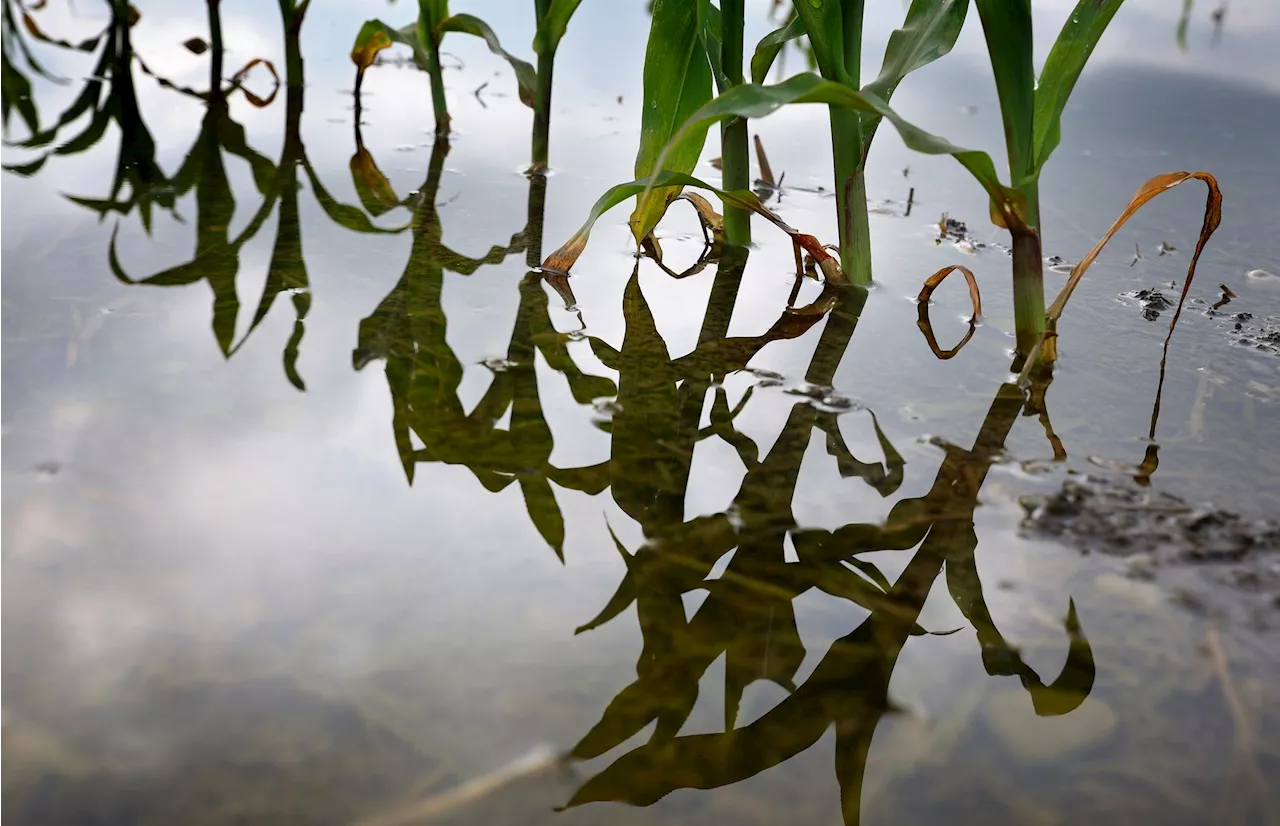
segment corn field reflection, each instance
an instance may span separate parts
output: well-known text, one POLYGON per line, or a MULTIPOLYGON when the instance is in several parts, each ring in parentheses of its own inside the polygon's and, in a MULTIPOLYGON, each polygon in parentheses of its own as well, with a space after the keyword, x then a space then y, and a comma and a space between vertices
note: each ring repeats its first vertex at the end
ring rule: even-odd
POLYGON ((437 201, 450 139, 438 134, 422 187, 400 198, 363 143, 357 104, 351 174, 361 206, 341 204, 328 193, 308 159, 301 133, 305 83, 298 38, 305 9, 282 4, 287 39, 284 144, 276 163, 251 148, 226 105, 242 78, 223 86, 219 5, 211 1, 209 90, 172 90, 201 98, 207 106, 198 137, 175 174, 166 177, 137 106, 132 55, 126 7, 117 3, 98 71, 57 125, 25 141, 29 149, 56 142, 59 130, 83 113, 94 110, 89 130, 14 172, 34 175, 50 156, 83 151, 96 143, 112 119, 125 135, 109 199, 77 201, 97 213, 138 214, 149 228, 153 207, 173 211, 177 197, 195 194, 197 243, 190 262, 136 279, 121 265, 114 235, 107 256, 113 274, 128 285, 185 286, 207 280, 214 296, 210 325, 222 354, 234 356, 284 293, 291 297, 296 324, 283 350, 284 372, 295 388, 306 389, 296 365, 312 297, 303 251, 299 174, 304 174, 326 219, 357 233, 412 233, 412 246, 400 279, 355 330, 354 370, 382 361, 392 406, 391 436, 410 485, 422 464, 465 466, 489 492, 518 486, 529 518, 547 545, 563 560, 567 527, 555 488, 608 497, 643 530, 644 542, 632 550, 612 535, 626 572, 581 634, 620 621, 633 606, 643 644, 633 683, 622 687, 568 754, 579 761, 606 756, 652 725, 647 742, 622 754, 576 790, 568 806, 607 800, 645 806, 680 788, 717 788, 749 778, 806 751, 834 726, 834 763, 845 824, 859 823, 863 778, 897 661, 910 638, 928 633, 920 624, 921 609, 940 579, 973 630, 987 674, 1018 677, 1038 715, 1067 715, 1089 695, 1096 674, 1091 648, 1070 600, 1064 624, 1065 666, 1048 683, 1026 664, 993 623, 976 565, 975 511, 984 481, 1020 413, 1043 413, 1044 386, 1028 398, 1014 385, 998 386, 972 447, 949 446, 927 494, 895 501, 883 523, 851 523, 829 530, 801 525, 794 512, 802 463, 813 436, 821 434, 840 477, 888 499, 901 489, 909 469, 872 414, 866 417, 882 455, 871 460, 853 455, 840 431, 838 413, 807 398, 792 405, 778 438, 766 452, 735 424, 753 394, 731 407, 722 381, 776 341, 817 335, 805 381, 828 388, 851 347, 868 291, 827 285, 812 304, 780 307, 775 321, 757 337, 728 335, 749 253, 711 239, 691 271, 667 274, 680 279, 716 267, 693 352, 674 357, 640 284, 640 259, 626 280, 621 299, 625 330, 620 349, 585 331, 560 332, 552 320, 551 296, 576 304, 567 277, 539 270, 548 177, 530 172, 526 224, 476 259, 450 249, 437 201), (489 387, 469 413, 459 394, 465 367, 449 343, 445 285, 450 278, 476 276, 522 252, 527 265, 504 357, 492 366, 489 387), (608 460, 585 467, 558 467, 551 460, 555 444, 536 364, 539 353, 547 368, 565 380, 577 405, 613 399, 608 460), (746 471, 730 506, 717 514, 684 518, 697 445, 717 437, 733 448, 746 471), (853 631, 831 644, 806 678, 799 675, 808 652, 797 627, 795 600, 815 589, 867 615, 853 631), (279 217, 265 284, 248 328, 237 340, 239 252, 279 206, 279 217), (682 735, 708 668, 724 656, 723 731, 682 735), (227 154, 248 161, 260 202, 244 230, 229 232, 236 201, 223 163, 227 154), (743 692, 756 680, 770 680, 787 692, 783 700, 749 724, 738 725, 743 692), (617 380, 583 371, 569 345, 581 336, 617 380), (866 555, 886 550, 910 559, 892 582, 866 555), (405 226, 381 227, 373 222, 403 206, 412 214, 405 226), (699 590, 708 595, 691 617, 686 614, 685 597, 699 590), (717 577, 711 571, 728 553, 732 558, 717 577))
MULTIPOLYGON (((992 621, 977 571, 974 514, 983 482, 1019 414, 1035 409, 1013 384, 999 387, 971 448, 950 446, 928 493, 894 503, 884 524, 852 523, 831 531, 801 526, 792 512, 803 458, 815 430, 823 435, 842 478, 859 480, 886 498, 903 484, 907 464, 869 415, 883 457, 867 462, 850 452, 838 426, 839 414, 807 400, 794 404, 779 437, 766 454, 734 422, 751 401, 751 391, 732 409, 721 381, 774 341, 800 336, 823 324, 805 379, 828 387, 853 338, 866 291, 827 291, 811 306, 785 308, 766 333, 752 338, 726 335, 748 253, 734 247, 709 252, 717 269, 694 352, 673 358, 639 282, 639 260, 623 288, 624 335, 620 349, 587 335, 596 357, 618 374, 617 382, 582 372, 567 349, 571 337, 554 329, 543 274, 532 269, 519 284, 520 302, 504 362, 474 410, 466 414, 458 393, 464 367, 447 342, 448 317, 441 294, 446 272, 467 275, 520 250, 534 263, 547 179, 531 176, 528 226, 483 259, 467 259, 445 247, 435 198, 448 143, 438 139, 413 220, 414 246, 402 280, 361 325, 356 367, 384 358, 393 402, 395 442, 410 482, 417 464, 439 462, 466 466, 491 491, 518 483, 531 521, 562 559, 566 526, 553 487, 607 495, 644 530, 645 542, 633 550, 612 536, 626 573, 597 616, 577 629, 581 634, 619 620, 633 605, 643 640, 634 683, 623 687, 570 753, 572 759, 591 760, 615 750, 652 724, 653 735, 581 785, 567 805, 606 801, 648 806, 678 788, 716 788, 744 780, 809 749, 834 725, 836 732, 835 766, 846 824, 859 822, 862 780, 877 723, 889 708, 888 685, 899 655, 911 637, 927 633, 918 622, 925 600, 940 577, 976 633, 987 674, 1018 677, 1040 716, 1068 714, 1088 696, 1095 676, 1092 651, 1071 602, 1064 624, 1067 663, 1048 684, 1025 663, 992 621), (566 380, 579 405, 606 396, 614 400, 608 461, 587 467, 559 468, 550 463, 553 440, 534 368, 535 351, 566 380), (747 471, 730 509, 688 520, 683 516, 697 444, 718 437, 735 449, 747 471), (808 678, 796 680, 807 651, 797 629, 794 601, 814 588, 870 613, 854 631, 832 644, 808 678), (723 732, 682 735, 707 669, 724 656, 723 732), (762 678, 783 687, 787 697, 747 726, 736 724, 745 687, 762 678), (911 555, 904 571, 892 582, 863 555, 888 549, 911 555), (708 597, 686 618, 685 596, 704 589, 708 597), (733 553, 724 572, 710 579, 716 562, 733 553), (699 426, 710 394, 710 424, 699 426), (788 539, 798 559, 785 560, 788 539)), ((550 285, 571 303, 567 280, 550 285)))

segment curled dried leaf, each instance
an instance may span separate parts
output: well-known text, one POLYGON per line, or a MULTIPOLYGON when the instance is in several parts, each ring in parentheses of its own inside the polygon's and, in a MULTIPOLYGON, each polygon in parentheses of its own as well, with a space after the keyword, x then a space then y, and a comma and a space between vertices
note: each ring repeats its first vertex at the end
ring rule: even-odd
POLYGON ((683 192, 675 200, 685 200, 692 204, 698 216, 706 242, 711 243, 723 242, 724 232, 724 220, 722 215, 715 211, 711 203, 705 198, 697 193, 683 192))
POLYGON ((918 307, 918 325, 934 355, 939 359, 946 360, 955 356, 972 337, 982 314, 980 292, 973 272, 963 265, 953 265, 939 270, 930 276, 924 283, 917 299, 918 307), (967 282, 973 313, 968 322, 968 330, 959 343, 949 350, 944 351, 938 346, 929 315, 929 305, 932 294, 943 281, 955 271, 961 272, 967 282))
POLYGON ((1066 284, 1046 313, 1046 329, 1038 348, 1040 359, 1028 358, 1019 377, 1019 385, 1025 385, 1038 362, 1051 366, 1057 357, 1056 344, 1057 333, 1056 325, 1077 285, 1105 246, 1124 224, 1143 206, 1156 197, 1189 180, 1202 180, 1208 188, 1201 230, 1184 279, 1183 287, 1164 342, 1161 361, 1161 385, 1163 380, 1169 342, 1178 321, 1195 274, 1196 266, 1206 244, 1221 222, 1222 195, 1215 177, 1207 172, 1188 172, 1183 171, 1156 176, 1150 179, 1141 186, 1109 229, 1082 260, 1073 268, 1066 284))

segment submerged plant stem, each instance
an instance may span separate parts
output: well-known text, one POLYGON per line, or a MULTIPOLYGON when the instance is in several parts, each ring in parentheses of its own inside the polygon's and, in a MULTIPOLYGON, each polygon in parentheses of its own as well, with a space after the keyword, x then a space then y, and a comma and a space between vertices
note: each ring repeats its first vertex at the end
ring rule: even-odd
MULTIPOLYGON (((737 117, 723 122, 721 129, 723 188, 730 191, 750 189, 750 164, 748 147, 747 122, 745 118, 737 117)), ((742 84, 744 9, 744 0, 722 0, 722 14, 721 50, 724 75, 730 87, 742 84)), ((726 205, 724 218, 726 241, 732 246, 743 246, 751 242, 750 212, 736 206, 726 205)))

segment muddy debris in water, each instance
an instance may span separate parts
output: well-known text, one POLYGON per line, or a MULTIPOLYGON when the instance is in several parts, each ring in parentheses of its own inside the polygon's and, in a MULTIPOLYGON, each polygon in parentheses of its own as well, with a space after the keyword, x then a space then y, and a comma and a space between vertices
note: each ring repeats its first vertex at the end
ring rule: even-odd
MULTIPOLYGON (((1226 299, 1220 301, 1204 309, 1203 314, 1219 321, 1232 344, 1252 349, 1268 355, 1280 355, 1280 317, 1269 316, 1259 319, 1253 313, 1246 311, 1231 312, 1223 310, 1223 305, 1229 303, 1226 299)), ((1191 304, 1203 306, 1207 303, 1203 299, 1193 298, 1191 304)))
POLYGON ((1128 564, 1127 575, 1134 579, 1163 581, 1174 603, 1196 613, 1229 621, 1239 620, 1256 629, 1280 623, 1280 522, 1270 519, 1251 519, 1213 505, 1190 502, 1172 494, 1094 476, 1067 479, 1060 490, 1050 495, 1022 499, 1026 515, 1020 526, 1024 534, 1052 537, 1084 552, 1124 558, 1128 564))
POLYGON ((1238 313, 1233 319, 1233 343, 1273 355, 1280 355, 1280 319, 1268 318, 1265 323, 1257 324, 1248 323, 1253 319, 1249 313, 1238 313))
POLYGON ((1175 303, 1158 290, 1154 289, 1142 289, 1124 293, 1124 297, 1136 299, 1140 303, 1142 317, 1149 321, 1157 320, 1163 311, 1174 307, 1175 303))
MULTIPOLYGON (((981 241, 974 237, 964 222, 953 218, 947 213, 943 213, 939 221, 935 224, 938 234, 935 240, 935 244, 940 244, 945 241, 952 243, 960 252, 967 254, 975 254, 982 250, 993 249, 1000 251, 1006 254, 1011 254, 1011 250, 1002 244, 994 242, 989 243, 981 241)), ((911 193, 914 202, 914 188, 911 193)))

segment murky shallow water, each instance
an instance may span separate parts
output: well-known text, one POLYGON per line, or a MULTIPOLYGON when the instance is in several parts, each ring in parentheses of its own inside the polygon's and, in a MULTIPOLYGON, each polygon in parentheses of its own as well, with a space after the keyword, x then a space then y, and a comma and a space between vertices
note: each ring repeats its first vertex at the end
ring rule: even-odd
MULTIPOLYGON (((359 167, 345 53, 362 18, 405 12, 377 4, 312 11, 302 34, 307 86, 256 110, 237 95, 224 115, 134 70, 136 93, 161 171, 177 183, 176 211, 98 215, 82 201, 110 194, 121 139, 115 125, 89 150, 4 179, 4 645, 5 814, 22 823, 356 822, 390 812, 417 822, 1058 822, 1265 823, 1277 816, 1276 657, 1264 629, 1191 610, 1160 582, 1134 581, 1125 564, 1018 536, 1018 495, 1054 488, 1070 469, 1124 477, 1143 459, 1164 329, 1121 294, 1181 282, 1203 202, 1194 190, 1157 200, 1124 231, 1072 299, 1048 408, 1069 458, 1056 464, 1042 425, 1001 392, 1011 346, 1006 257, 933 243, 944 210, 991 242, 982 195, 945 160, 911 156, 890 133, 878 138, 868 194, 899 203, 914 186, 913 216, 874 215, 876 288, 856 321, 849 301, 796 337, 768 339, 792 288, 790 249, 762 225, 739 280, 730 262, 678 281, 631 257, 622 209, 599 224, 572 280, 578 310, 526 273, 527 222, 545 197, 542 254, 569 236, 603 187, 631 177, 645 15, 586 2, 561 50, 547 191, 517 173, 528 153, 528 117, 487 52, 450 43, 463 67, 448 74, 456 134, 433 148, 424 76, 383 66, 367 78, 360 140, 400 200, 416 190, 438 207, 364 212, 350 169, 359 167), (936 362, 916 329, 914 296, 927 273, 963 261, 982 281, 987 320, 957 359, 936 362)), ((1249 270, 1280 271, 1271 201, 1277 188, 1274 13, 1238 2, 1214 51, 1203 14, 1183 55, 1162 4, 1130 4, 1082 81, 1044 185, 1047 253, 1075 260, 1146 177, 1175 169, 1208 169, 1220 178, 1227 205, 1171 348, 1152 487, 1255 516, 1280 512, 1277 355, 1238 344, 1234 311, 1276 328, 1280 279, 1246 279, 1249 270), (1239 297, 1211 318, 1223 282, 1239 297)), ((894 101, 901 112, 968 146, 1000 144, 974 20, 952 60, 910 78, 894 101)), ((814 107, 753 123, 789 184, 776 208, 788 222, 825 239, 835 235, 827 174, 825 114, 814 107)), ((207 31, 202 7, 146 11, 133 39, 146 63, 181 86, 207 87, 208 62, 178 45, 207 31)), ((285 65, 274 16, 226 8, 227 73, 259 54, 285 65)), ((671 267, 697 260, 702 243, 691 213, 676 213, 661 230, 671 267)), ((70 104, 94 58, 50 63, 74 80, 68 88, 36 87, 43 123, 70 104)), ((948 284, 932 310, 944 343, 963 335, 966 298, 948 284)), ((52 8, 44 25, 72 40, 100 29, 106 18, 52 8)), ((532 22, 501 5, 477 8, 511 44, 528 42, 532 22)), ((40 156, 6 146, 6 164, 40 156)))

